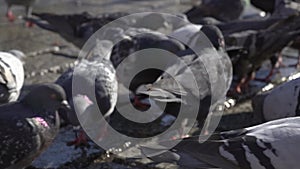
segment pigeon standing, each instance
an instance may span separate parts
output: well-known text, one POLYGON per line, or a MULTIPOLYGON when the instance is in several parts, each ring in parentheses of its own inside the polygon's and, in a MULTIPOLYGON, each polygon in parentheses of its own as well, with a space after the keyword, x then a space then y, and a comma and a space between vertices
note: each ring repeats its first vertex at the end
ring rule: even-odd
POLYGON ((293 15, 285 19, 279 21, 271 26, 267 30, 254 31, 250 30, 239 33, 232 34, 229 36, 225 37, 225 43, 231 46, 236 46, 242 50, 234 55, 229 56, 232 58, 234 67, 234 74, 237 76, 238 84, 236 87, 236 91, 240 93, 246 88, 250 80, 254 78, 255 71, 261 66, 263 62, 269 59, 279 52, 293 40, 299 33, 300 23, 300 19, 299 15, 293 15))
POLYGON ((279 86, 268 92, 264 93, 258 95, 252 99, 252 103, 254 111, 254 115, 257 119, 258 121, 263 122, 289 117, 300 116, 300 78, 297 78, 297 79, 290 81, 279 86))
MULTIPOLYGON (((99 132, 100 137, 104 137, 106 130, 105 129, 109 119, 109 117, 113 112, 117 101, 118 83, 116 77, 115 70, 111 63, 108 59, 110 55, 109 53, 105 53, 105 55, 95 57, 95 60, 91 61, 85 59, 81 60, 79 64, 73 69, 71 69, 62 74, 57 80, 56 83, 60 85, 65 89, 68 101, 69 101, 72 109, 72 111, 67 111, 67 116, 64 116, 67 122, 68 122, 74 126, 83 125, 91 126, 95 126, 95 123, 88 122, 81 124, 77 117, 80 117, 80 119, 89 118, 98 113, 97 109, 94 107, 98 107, 102 114, 104 119, 100 119, 100 123, 102 122, 103 131, 99 132)), ((80 137, 73 142, 74 145, 82 144, 82 140, 86 140, 86 138, 80 138, 80 137)), ((96 48, 95 50, 99 55, 99 48, 96 48)), ((100 45, 97 47, 103 47, 100 45)), ((84 135, 81 136, 85 137, 84 135)))
POLYGON ((228 78, 232 75, 232 69, 231 61, 228 56, 225 50, 225 40, 223 34, 219 28, 217 26, 213 25, 202 25, 192 24, 190 23, 176 30, 170 34, 170 36, 175 38, 175 39, 179 40, 190 47, 196 49, 197 47, 197 40, 199 37, 197 36, 200 30, 201 31, 202 31, 207 38, 208 38, 210 42, 220 55, 224 55, 224 57, 222 57, 222 61, 224 65, 224 69, 227 71, 224 71, 226 77, 226 82, 228 87, 230 86, 232 78, 228 78))
POLYGON ((13 169, 17 168, 20 169, 24 168, 30 165, 34 159, 50 145, 57 133, 59 128, 59 117, 57 112, 58 108, 67 106, 66 98, 64 90, 60 86, 53 84, 43 84, 31 90, 22 100, 4 105, 0 106, 0 119, 1 123, 0 136, 0 146, 1 150, 0 161, 0 168, 13 169))
MULTIPOLYGON (((179 63, 172 65, 165 70, 166 73, 162 74, 153 84, 146 85, 147 91, 140 90, 137 92, 148 95, 160 105, 167 103, 165 110, 166 113, 177 116, 181 105, 185 110, 187 119, 192 119, 192 112, 197 111, 197 119, 200 125, 203 125, 209 113, 220 107, 218 106, 222 97, 225 97, 225 93, 229 88, 232 76, 231 71, 230 60, 226 54, 222 55, 211 45, 205 43, 203 49, 196 50, 194 52, 190 49, 180 52, 179 56, 186 65, 179 63), (192 85, 196 83, 196 87, 192 85), (195 105, 199 105, 199 107, 195 107, 195 105)), ((198 37, 194 45, 202 44, 206 37, 201 31, 191 37, 198 37)), ((223 46, 219 38, 218 34, 214 34, 211 38, 215 38, 213 42, 220 42, 218 47, 222 48, 223 46)), ((210 31, 215 32, 212 28, 210 31)))
POLYGON ((271 14, 271 17, 278 17, 283 18, 288 16, 293 15, 299 12, 299 6, 300 8, 299 0, 267 0, 263 1, 255 0, 251 0, 251 4, 260 9, 266 12, 271 14))
POLYGON ((264 169, 268 168, 273 169, 295 169, 299 168, 298 159, 300 153, 298 144, 300 143, 300 117, 292 117, 269 122, 259 125, 242 129, 224 132, 212 135, 208 140, 201 140, 202 136, 191 137, 183 140, 171 150, 165 148, 169 141, 162 142, 152 145, 142 145, 141 147, 142 153, 148 156, 154 155, 151 159, 157 162, 175 162, 179 165, 189 168, 211 168, 234 169, 264 169), (152 153, 156 153, 161 152, 160 156, 152 153))
POLYGON ((25 56, 21 51, 16 50, 12 50, 9 52, 0 52, 0 67, 1 71, 0 76, 0 104, 3 104, 17 100, 20 94, 20 92, 24 82, 24 72, 22 60, 23 60, 25 56))

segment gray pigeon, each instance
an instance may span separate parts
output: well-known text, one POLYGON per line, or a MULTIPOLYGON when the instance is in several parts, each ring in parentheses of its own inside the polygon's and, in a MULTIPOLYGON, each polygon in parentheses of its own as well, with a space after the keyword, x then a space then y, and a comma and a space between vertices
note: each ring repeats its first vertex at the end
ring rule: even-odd
MULTIPOLYGON (((79 64, 73 69, 71 69, 62 74, 57 80, 56 83, 62 86, 66 90, 67 99, 70 103, 72 111, 67 111, 67 116, 63 116, 63 119, 74 126, 83 125, 93 125, 93 123, 86 123, 82 124, 84 120, 79 122, 78 117, 81 119, 92 117, 97 112, 97 108, 95 112, 95 107, 99 106, 98 107, 102 114, 104 118, 104 120, 108 121, 110 116, 113 112, 117 101, 118 83, 116 77, 115 70, 111 63, 108 59, 109 55, 105 55, 107 56, 102 58, 100 56, 94 57, 94 61, 90 61, 85 59, 81 60, 79 64)), ((97 53, 99 53, 99 49, 96 48, 97 53)), ((105 134, 104 132, 99 134, 105 134)))
POLYGON ((268 92, 260 94, 256 96, 252 99, 252 103, 254 111, 254 115, 259 121, 263 122, 289 117, 300 116, 300 78, 297 78, 297 79, 287 82, 279 86, 268 92))
POLYGON ((227 54, 225 50, 225 40, 223 35, 221 31, 217 26, 213 25, 199 25, 190 23, 176 30, 169 35, 169 36, 173 37, 182 42, 183 42, 191 48, 196 48, 198 36, 199 31, 202 31, 212 44, 215 49, 217 50, 220 55, 224 55, 222 58, 222 63, 223 61, 225 71, 224 72, 226 77, 226 82, 228 87, 230 86, 232 78, 228 78, 232 76, 232 66, 231 61, 227 54))
MULTIPOLYGON (((205 34, 199 31, 192 37, 197 37, 194 45, 202 46, 204 47, 193 52, 191 49, 183 51, 178 54, 183 62, 179 62, 168 67, 165 71, 166 73, 162 74, 154 84, 146 85, 147 91, 140 90, 137 92, 148 95, 153 99, 157 101, 159 105, 167 103, 165 112, 176 116, 180 107, 185 111, 187 119, 192 119, 197 117, 192 117, 193 112, 197 111, 196 113, 199 124, 203 125, 208 113, 216 111, 220 102, 225 96, 231 82, 232 70, 230 60, 223 50, 218 51, 209 42, 205 34), (208 43, 204 43, 206 38, 208 43), (199 107, 195 107, 195 105, 199 105, 199 107)), ((210 38, 215 38, 214 42, 222 42, 219 34, 211 34, 210 38)), ((207 33, 215 30, 207 28, 206 33, 207 33)), ((217 45, 220 49, 225 46, 221 44, 217 45)))
POLYGON ((184 139, 171 150, 166 149, 164 145, 168 145, 168 141, 150 145, 142 145, 141 147, 142 153, 148 156, 154 155, 151 159, 158 162, 175 162, 179 165, 189 168, 211 168, 234 169, 264 169, 268 168, 273 169, 298 169, 299 167, 298 158, 300 154, 298 143, 300 142, 300 117, 293 117, 273 121, 252 127, 219 133, 211 136, 207 141, 203 142, 199 136, 184 139), (158 153, 160 152, 163 154, 157 155, 152 152, 158 153), (194 166, 196 161, 198 166, 194 166))
POLYGON ((57 112, 58 108, 67 106, 66 98, 64 90, 60 86, 53 84, 43 84, 31 90, 22 100, 4 105, 0 106, 0 121, 1 126, 0 135, 0 147, 1 151, 0 160, 0 168, 9 169, 21 169, 29 166, 36 157, 37 157, 50 145, 57 133, 59 128, 59 117, 57 112))
POLYGON ((9 51, 11 52, 0 52, 0 67, 1 71, 0 76, 0 104, 3 104, 17 100, 20 94, 20 92, 24 82, 24 72, 22 60, 25 56, 21 51, 13 50, 9 51))

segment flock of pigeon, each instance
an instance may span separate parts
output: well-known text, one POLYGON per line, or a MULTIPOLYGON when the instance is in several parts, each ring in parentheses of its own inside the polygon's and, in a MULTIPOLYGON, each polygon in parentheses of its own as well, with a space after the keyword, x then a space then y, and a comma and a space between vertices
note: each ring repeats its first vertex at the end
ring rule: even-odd
MULTIPOLYGON (((260 80, 268 82, 281 59, 281 51, 287 46, 300 50, 300 2, 296 0, 250 0, 251 4, 264 12, 266 16, 257 15, 241 16, 247 2, 243 0, 204 0, 183 14, 176 14, 183 22, 171 22, 163 14, 149 13, 133 20, 122 20, 122 27, 113 27, 106 31, 104 41, 99 41, 90 57, 82 58, 76 67, 66 71, 52 84, 39 84, 23 97, 19 98, 24 81, 24 71, 23 67, 25 55, 19 51, 0 52, 0 127, 0 168, 11 169, 25 168, 49 146, 59 131, 60 121, 75 126, 80 126, 97 131, 96 135, 99 140, 105 139, 108 124, 112 115, 117 113, 118 91, 121 81, 129 84, 128 90, 132 104, 139 110, 150 108, 151 104, 143 100, 150 98, 161 108, 165 106, 164 113, 178 116, 179 109, 185 110, 187 120, 197 121, 199 127, 205 127, 205 119, 209 118, 223 103, 224 97, 246 93, 249 87, 249 82, 255 78, 255 73, 265 61, 271 60, 272 67, 268 76, 260 80), (149 69, 128 82, 129 75, 124 72, 117 74, 116 70, 128 56, 136 52, 151 48, 160 49, 176 55, 186 65, 176 62, 163 64, 165 72, 157 69, 149 69), (90 126, 92 118, 97 116, 95 106, 101 110, 104 119, 90 126), (167 27, 173 29, 169 36, 158 31, 167 27), (198 104, 196 118, 188 114, 194 107, 198 104), (193 51, 193 47, 202 46, 200 50, 193 51), (205 38, 211 43, 203 46, 205 38), (75 80, 80 83, 79 87, 73 84, 75 80), (91 92, 86 90, 96 88, 91 92), (90 117, 84 117, 88 112, 90 117), (193 86, 193 81, 197 87, 193 86)), ((207 141, 200 143, 202 137, 187 136, 179 129, 180 137, 186 137, 170 151, 164 145, 173 140, 157 142, 156 146, 141 146, 141 152, 162 151, 160 155, 149 157, 155 162, 173 162, 183 167, 192 168, 253 169, 298 169, 299 165, 297 160, 300 155, 300 116, 300 94, 300 79, 296 79, 283 84, 268 92, 255 96, 252 100, 255 116, 260 119, 261 124, 242 129, 212 134, 207 141)), ((56 33, 81 49, 88 39, 98 30, 108 23, 128 15, 129 13, 111 13, 94 16, 88 13, 59 15, 48 13, 31 13, 35 0, 5 0, 7 4, 7 17, 12 22, 15 18, 11 9, 15 4, 25 6, 27 10, 26 26, 36 25, 39 27, 56 33)), ((138 55, 125 66, 132 71, 140 69, 137 64, 144 59, 148 62, 158 59, 155 52, 142 59, 138 55)), ((67 145, 87 146, 89 139, 85 130, 80 129, 79 137, 67 145)), ((300 55, 298 61, 293 66, 300 66, 300 55)), ((212 133, 207 130, 204 134, 212 133)))

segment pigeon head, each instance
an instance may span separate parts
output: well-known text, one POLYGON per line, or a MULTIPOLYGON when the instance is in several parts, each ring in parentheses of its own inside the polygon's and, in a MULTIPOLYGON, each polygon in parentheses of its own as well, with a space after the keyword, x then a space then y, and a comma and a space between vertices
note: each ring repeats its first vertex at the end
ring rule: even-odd
POLYGON ((36 113, 49 112, 53 112, 60 108, 61 107, 68 106, 68 105, 66 101, 66 96, 65 92, 61 86, 54 84, 44 84, 35 88, 23 98, 22 102, 30 107, 36 113))
POLYGON ((215 27, 217 26, 211 25, 204 25, 201 29, 201 30, 208 38, 211 42, 214 47, 218 50, 220 49, 224 49, 225 47, 225 43, 223 35, 219 28, 215 27))

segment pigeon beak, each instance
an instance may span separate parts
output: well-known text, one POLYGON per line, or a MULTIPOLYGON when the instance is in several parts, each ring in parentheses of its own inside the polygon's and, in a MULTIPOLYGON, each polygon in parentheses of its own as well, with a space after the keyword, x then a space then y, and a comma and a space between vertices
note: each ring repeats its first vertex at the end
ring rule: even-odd
POLYGON ((70 106, 66 100, 63 100, 61 103, 61 108, 68 109, 66 110, 71 110, 71 107, 70 106))

